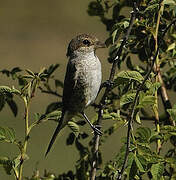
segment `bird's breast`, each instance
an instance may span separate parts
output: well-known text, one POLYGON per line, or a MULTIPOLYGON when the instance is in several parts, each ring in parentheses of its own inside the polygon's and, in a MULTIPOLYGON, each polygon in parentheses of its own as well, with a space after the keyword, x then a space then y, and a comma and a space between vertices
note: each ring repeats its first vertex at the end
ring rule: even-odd
POLYGON ((92 56, 94 57, 89 57, 86 59, 82 59, 77 65, 77 70, 75 78, 76 78, 77 82, 76 84, 77 84, 80 94, 84 97, 85 102, 85 106, 87 106, 92 103, 95 99, 98 93, 101 83, 102 76, 101 71, 101 64, 97 56, 92 56))

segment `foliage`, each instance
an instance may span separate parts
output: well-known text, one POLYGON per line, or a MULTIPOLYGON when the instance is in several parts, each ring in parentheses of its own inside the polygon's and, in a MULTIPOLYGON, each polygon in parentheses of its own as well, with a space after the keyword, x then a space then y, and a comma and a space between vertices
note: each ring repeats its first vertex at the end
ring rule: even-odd
MULTIPOLYGON (((137 124, 137 128, 130 131, 127 127, 127 132, 130 132, 130 136, 122 138, 121 149, 113 159, 103 165, 103 158, 100 149, 95 158, 94 148, 96 135, 87 145, 83 144, 83 140, 89 137, 88 133, 79 131, 79 125, 84 126, 84 121, 77 122, 73 120, 69 124, 71 131, 66 142, 68 146, 75 146, 79 154, 79 158, 75 165, 75 170, 69 170, 63 174, 55 175, 46 171, 42 177, 37 170, 33 176, 25 179, 32 180, 44 179, 53 180, 60 180, 64 179, 73 180, 85 180, 92 176, 92 162, 96 159, 97 169, 96 180, 107 180, 118 179, 123 165, 126 160, 125 169, 120 179, 143 179, 145 178, 157 180, 164 179, 176 179, 176 129, 175 125, 176 117, 176 105, 173 105, 168 96, 168 90, 176 92, 176 25, 172 24, 163 38, 163 32, 176 17, 176 2, 173 0, 155 0, 153 1, 143 0, 136 1, 138 11, 133 26, 117 63, 117 67, 120 71, 115 74, 112 87, 108 94, 102 116, 102 121, 113 119, 113 123, 109 128, 104 130, 104 133, 100 140, 99 147, 116 131, 120 131, 119 127, 128 123, 131 109, 134 109, 134 114, 133 123, 137 124), (140 90, 135 103, 135 98, 139 88, 148 73, 151 67, 152 71, 140 90), (159 55, 156 56, 154 67, 152 67, 152 60, 156 54, 159 47, 159 55), (144 126, 144 121, 152 121, 150 128, 144 126), (127 150, 127 139, 129 139, 130 148, 127 150), (159 102, 160 97, 162 100, 162 112, 159 102), (121 68, 125 66, 125 70, 121 68)), ((41 69, 39 73, 35 73, 30 70, 23 70, 18 67, 16 67, 11 70, 2 69, 0 73, 18 82, 18 88, 4 86, 0 86, 0 111, 7 104, 15 117, 18 112, 18 106, 13 97, 16 96, 23 100, 25 107, 25 136, 23 141, 16 140, 15 130, 10 127, 0 127, 0 143, 2 141, 16 145, 21 153, 12 159, 1 155, 0 162, 8 176, 13 173, 16 180, 22 180, 22 175, 24 162, 29 158, 26 153, 27 146, 31 129, 44 121, 51 120, 57 121, 61 114, 62 102, 53 102, 46 107, 45 114, 40 114, 36 112, 34 122, 29 121, 29 105, 35 96, 37 90, 60 98, 61 94, 57 93, 63 88, 63 83, 54 77, 54 73, 60 65, 56 64, 46 68, 41 69), (54 87, 50 86, 54 81, 54 87)), ((91 1, 88 8, 88 14, 91 16, 98 16, 106 28, 109 33, 106 43, 109 48, 109 55, 108 59, 109 63, 113 63, 116 59, 117 53, 121 44, 121 39, 127 31, 131 22, 130 21, 129 15, 123 13, 123 9, 127 8, 129 13, 134 5, 132 1, 125 1, 113 0, 111 1, 101 0, 91 1)), ((93 120, 96 124, 97 116, 93 120)))

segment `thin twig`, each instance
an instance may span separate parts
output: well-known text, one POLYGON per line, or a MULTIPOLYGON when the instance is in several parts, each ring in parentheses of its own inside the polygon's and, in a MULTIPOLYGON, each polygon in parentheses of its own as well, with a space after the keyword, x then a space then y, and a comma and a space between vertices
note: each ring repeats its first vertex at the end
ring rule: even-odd
MULTIPOLYGON (((137 10, 136 3, 134 3, 133 9, 133 13, 132 11, 131 16, 129 26, 121 44, 114 60, 113 63, 110 74, 109 79, 110 82, 113 82, 114 78, 116 72, 117 64, 120 58, 120 56, 128 38, 132 28, 134 21, 136 18, 137 10)), ((93 159, 91 167, 91 180, 95 180, 98 163, 97 161, 98 159, 98 151, 100 138, 99 135, 95 134, 94 139, 94 145, 93 150, 94 156, 93 154, 93 159)), ((103 110, 105 106, 106 102, 105 101, 110 91, 111 91, 111 87, 109 86, 107 86, 105 90, 105 92, 101 100, 100 99, 98 116, 97 125, 99 125, 99 127, 102 123, 102 116, 103 110)))
MULTIPOLYGON (((123 174, 125 169, 128 158, 129 151, 130 145, 130 135, 132 124, 133 118, 134 120, 134 115, 135 109, 137 102, 140 91, 142 90, 144 85, 146 81, 149 77, 151 72, 152 72, 155 62, 156 59, 158 55, 160 46, 160 40, 158 43, 158 46, 154 57, 153 58, 151 66, 143 81, 140 85, 138 89, 137 90, 134 101, 132 105, 132 108, 129 114, 128 125, 127 138, 126 147, 126 151, 124 160, 121 170, 118 175, 117 180, 121 180, 123 174)), ((174 21, 170 23, 164 31, 162 36, 161 38, 163 39, 166 33, 173 24, 176 23, 176 20, 174 20, 174 21)))
POLYGON ((160 92, 161 98, 164 106, 165 112, 167 117, 164 122, 165 125, 171 125, 175 126, 175 121, 172 120, 169 115, 167 111, 167 109, 171 109, 172 107, 171 103, 169 99, 167 91, 164 83, 162 77, 160 68, 157 68, 158 79, 161 85, 160 92))

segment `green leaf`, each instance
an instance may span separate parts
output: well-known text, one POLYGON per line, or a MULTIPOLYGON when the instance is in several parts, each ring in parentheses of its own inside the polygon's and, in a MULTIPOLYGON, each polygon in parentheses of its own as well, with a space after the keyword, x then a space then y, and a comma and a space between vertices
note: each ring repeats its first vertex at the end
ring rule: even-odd
POLYGON ((15 140, 15 133, 14 129, 7 127, 0 127, 0 141, 5 141, 11 143, 13 143, 15 140))
POLYGON ((128 69, 133 70, 134 68, 134 67, 132 63, 131 58, 132 57, 128 56, 126 62, 126 66, 127 64, 128 69))
POLYGON ((0 94, 4 94, 9 93, 11 94, 12 90, 10 87, 6 86, 0 86, 0 94))
POLYGON ((74 143, 75 137, 75 135, 72 131, 67 138, 66 143, 68 145, 72 145, 74 143))
POLYGON ((17 105, 13 99, 9 99, 9 101, 7 98, 7 103, 9 106, 15 117, 17 116, 18 109, 17 105))
POLYGON ((47 114, 56 110, 57 110, 62 107, 62 102, 60 102, 56 101, 58 102, 53 102, 47 106, 45 113, 47 114))
POLYGON ((26 69, 25 71, 30 75, 33 77, 35 76, 34 72, 30 71, 32 70, 26 69))
POLYGON ((129 22, 127 21, 125 21, 123 22, 124 28, 127 28, 129 26, 129 22))
POLYGON ((135 157, 134 155, 134 159, 137 166, 140 172, 145 172, 144 168, 142 164, 136 155, 135 157))
POLYGON ((145 95, 147 96, 143 95, 145 96, 142 95, 142 99, 140 96, 139 99, 139 104, 135 107, 140 108, 145 108, 145 107, 150 105, 154 105, 155 103, 156 98, 153 96, 147 95, 149 96, 145 95))
POLYGON ((149 140, 151 136, 151 132, 150 128, 144 127, 139 127, 136 131, 136 136, 139 141, 144 143, 145 142, 149 142, 149 140))
POLYGON ((41 115, 40 118, 38 117, 40 115, 36 115, 37 120, 39 118, 38 123, 42 122, 42 121, 47 119, 48 120, 53 120, 58 121, 59 118, 60 120, 62 112, 57 110, 55 111, 54 111, 50 113, 41 115))
POLYGON ((169 51, 175 49, 176 43, 174 42, 175 43, 170 44, 167 49, 167 51, 169 51))
POLYGON ((135 119, 138 124, 141 124, 141 120, 140 117, 139 112, 137 112, 136 117, 136 119, 135 119))
POLYGON ((114 44, 116 38, 117 30, 118 29, 115 29, 112 34, 112 43, 114 44))
POLYGON ((163 3, 169 5, 176 5, 176 2, 173 0, 164 0, 163 3))
MULTIPOLYGON (((13 159, 13 168, 17 170, 21 162, 21 155, 19 155, 19 156, 13 159)), ((26 155, 24 155, 24 159, 22 160, 26 160, 26 158, 27 160, 26 155)))
POLYGON ((55 81, 55 85, 56 87, 60 87, 63 88, 64 86, 63 82, 57 79, 55 81))
POLYGON ((136 93, 128 93, 124 95, 123 95, 120 100, 120 107, 124 106, 126 104, 132 103, 134 100, 136 93))
POLYGON ((153 13, 151 12, 156 12, 156 10, 159 6, 159 4, 157 3, 155 4, 150 5, 145 9, 144 13, 146 13, 147 15, 148 12, 153 13))
POLYGON ((12 166, 13 164, 11 160, 7 157, 0 157, 0 166, 4 166, 3 167, 7 175, 11 175, 12 166))
POLYGON ((46 115, 46 116, 48 119, 51 118, 56 118, 57 119, 61 117, 62 112, 57 110, 55 111, 54 111, 46 115))
POLYGON ((132 165, 131 164, 129 175, 129 179, 134 179, 135 176, 137 172, 137 168, 138 170, 135 160, 133 160, 132 165))
POLYGON ((159 82, 154 82, 156 83, 152 83, 149 89, 149 93, 153 95, 154 95, 155 92, 161 87, 161 83, 159 82))
POLYGON ((167 109, 167 111, 172 119, 172 120, 176 122, 176 109, 167 109))
POLYGON ((53 72, 59 67, 59 64, 52 64, 48 69, 43 72, 49 75, 47 76, 50 77, 53 72))
POLYGON ((117 82, 123 83, 124 80, 131 81, 131 80, 136 81, 140 83, 145 79, 143 77, 139 72, 135 71, 120 71, 122 72, 118 73, 115 79, 115 83, 119 83, 117 82))
POLYGON ((15 73, 23 71, 18 67, 16 67, 11 70, 11 74, 15 74, 15 73))
POLYGON ((77 138, 79 134, 79 127, 75 122, 71 121, 70 122, 69 120, 68 125, 70 128, 74 133, 77 138))
POLYGON ((151 173, 153 178, 151 179, 154 180, 160 180, 160 179, 164 172, 164 167, 163 163, 156 163, 158 164, 153 164, 151 168, 151 173))

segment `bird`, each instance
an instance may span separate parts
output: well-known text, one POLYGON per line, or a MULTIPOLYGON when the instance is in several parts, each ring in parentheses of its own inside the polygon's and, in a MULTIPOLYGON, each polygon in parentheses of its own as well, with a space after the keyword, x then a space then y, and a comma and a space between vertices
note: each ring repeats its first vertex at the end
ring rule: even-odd
POLYGON ((58 134, 67 124, 69 120, 71 120, 76 114, 81 114, 96 134, 101 135, 102 133, 99 128, 93 125, 88 118, 84 112, 87 107, 94 102, 97 96, 101 85, 102 77, 101 64, 98 58, 95 53, 98 48, 105 48, 106 44, 100 41, 93 35, 84 33, 85 34, 80 34, 71 40, 68 46, 66 55, 68 60, 65 77, 64 82, 63 94, 62 99, 63 106, 62 110, 62 114, 57 127, 51 139, 46 152, 44 157, 46 157, 55 141, 58 134))

